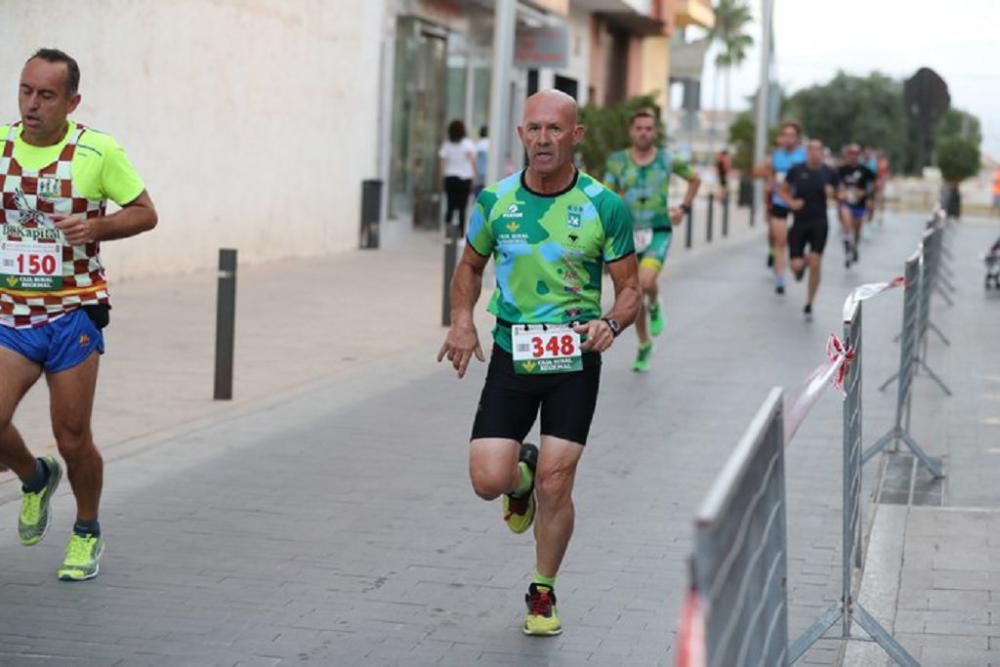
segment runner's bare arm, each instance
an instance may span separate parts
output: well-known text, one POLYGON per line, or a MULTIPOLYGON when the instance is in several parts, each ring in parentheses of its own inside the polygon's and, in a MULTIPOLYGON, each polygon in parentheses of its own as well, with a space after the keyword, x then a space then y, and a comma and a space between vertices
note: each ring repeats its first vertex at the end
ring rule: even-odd
POLYGON ((783 200, 789 203, 789 207, 791 210, 798 211, 804 206, 804 200, 800 199, 795 199, 790 188, 786 182, 780 184, 780 195, 783 200))
MULTIPOLYGON (((691 176, 687 181, 687 189, 683 198, 683 205, 690 207, 696 196, 702 182, 698 173, 692 170, 691 176)), ((668 210, 668 214, 673 224, 679 224, 683 221, 684 211, 679 207, 675 207, 668 210)))
POLYGON ((702 181, 698 173, 692 170, 691 178, 687 179, 687 190, 683 199, 683 203, 688 206, 691 206, 700 188, 702 181))
POLYGON ((158 218, 154 205, 147 191, 144 190, 137 198, 123 207, 119 212, 103 217, 86 219, 81 217, 56 214, 51 216, 57 226, 63 233, 69 243, 73 245, 114 240, 131 237, 150 230, 156 226, 158 218))
POLYGON ((490 258, 479 255, 470 246, 466 244, 462 258, 455 270, 451 286, 451 325, 437 357, 438 363, 447 357, 457 372, 459 378, 463 378, 473 355, 481 361, 485 361, 485 356, 481 347, 474 321, 474 307, 481 293, 483 273, 490 258))
MULTIPOLYGON (((620 330, 624 330, 634 322, 638 313, 641 295, 638 279, 638 265, 634 253, 607 264, 615 289, 615 300, 611 310, 605 315, 606 319, 616 320, 620 326, 620 330)), ((591 321, 575 328, 588 339, 581 345, 582 350, 602 352, 608 349, 614 341, 614 335, 604 318, 591 321)))
POLYGON ((769 179, 772 175, 771 157, 767 157, 761 162, 753 167, 751 175, 755 178, 764 178, 769 179))

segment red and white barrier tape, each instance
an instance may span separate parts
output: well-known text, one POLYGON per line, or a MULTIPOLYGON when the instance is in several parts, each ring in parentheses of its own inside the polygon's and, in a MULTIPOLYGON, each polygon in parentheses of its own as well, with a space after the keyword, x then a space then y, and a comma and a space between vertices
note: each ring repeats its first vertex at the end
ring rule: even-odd
POLYGON ((706 646, 704 604, 698 591, 692 587, 687 594, 683 603, 680 626, 678 634, 677 657, 677 667, 705 667, 707 663, 707 650, 706 646))
POLYGON ((869 299, 887 290, 906 285, 904 276, 898 276, 887 282, 871 283, 862 285, 855 288, 845 301, 843 309, 843 322, 849 322, 856 303, 869 299))
MULTIPOLYGON (((838 336, 832 333, 826 344, 826 360, 811 372, 799 390, 790 398, 786 400, 786 406, 784 426, 785 444, 788 444, 828 383, 833 385, 839 392, 844 393, 844 384, 850 364, 854 358, 854 348, 848 348, 838 336)), ((845 301, 843 309, 843 321, 849 321, 857 303, 871 298, 885 291, 905 285, 905 277, 899 276, 887 282, 864 284, 854 289, 845 301)))

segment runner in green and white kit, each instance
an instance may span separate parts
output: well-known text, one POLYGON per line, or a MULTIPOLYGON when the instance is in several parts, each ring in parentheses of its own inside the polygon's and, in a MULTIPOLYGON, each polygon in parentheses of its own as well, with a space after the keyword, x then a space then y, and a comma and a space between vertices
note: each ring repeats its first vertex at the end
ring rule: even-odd
POLYGON ((700 178, 687 162, 671 155, 666 149, 656 147, 657 132, 655 115, 650 111, 641 109, 632 116, 629 130, 632 143, 631 148, 611 154, 608 159, 605 170, 605 185, 620 194, 632 212, 639 266, 639 281, 646 303, 641 303, 636 328, 639 339, 639 347, 633 370, 639 372, 648 371, 653 347, 650 334, 655 337, 662 333, 665 324, 662 306, 659 299, 658 280, 672 241, 672 225, 681 221, 688 212, 700 185, 700 178), (688 186, 681 207, 670 208, 668 198, 671 173, 688 181, 688 186), (647 330, 646 315, 648 308, 650 322, 647 330))
POLYGON ((529 97, 518 132, 529 158, 529 167, 481 191, 471 217, 465 250, 452 282, 452 323, 437 360, 447 357, 462 378, 472 357, 485 361, 472 314, 481 290, 483 272, 491 256, 495 261, 497 285, 488 309, 497 318, 489 367, 472 430, 469 463, 471 481, 476 494, 487 501, 502 497, 503 517, 511 531, 522 534, 535 524, 536 568, 525 599, 527 610, 522 632, 545 637, 561 633, 554 588, 556 575, 568 546, 574 523, 573 487, 576 469, 587 439, 598 396, 601 355, 635 318, 640 300, 630 211, 616 194, 573 166, 572 157, 585 129, 577 123, 576 101, 564 93, 548 89, 529 97), (616 290, 611 310, 601 312, 603 266, 607 266, 616 290), (541 449, 523 441, 541 413, 541 449))

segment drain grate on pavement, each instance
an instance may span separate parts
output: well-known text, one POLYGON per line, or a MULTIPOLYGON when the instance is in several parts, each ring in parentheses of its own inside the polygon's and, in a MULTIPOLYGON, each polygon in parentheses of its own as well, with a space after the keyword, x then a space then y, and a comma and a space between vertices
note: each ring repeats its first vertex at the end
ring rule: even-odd
MULTIPOLYGON (((877 502, 883 504, 923 506, 942 506, 944 502, 944 479, 933 479, 923 468, 918 465, 915 457, 907 452, 899 451, 887 453, 887 459, 880 487, 877 493, 877 502)), ((940 459, 931 459, 936 463, 940 464, 940 459)))

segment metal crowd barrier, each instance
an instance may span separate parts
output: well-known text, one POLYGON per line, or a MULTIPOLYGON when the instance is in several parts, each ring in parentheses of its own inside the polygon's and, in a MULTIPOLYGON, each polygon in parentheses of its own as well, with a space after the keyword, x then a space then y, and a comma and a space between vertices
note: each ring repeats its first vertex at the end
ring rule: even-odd
POLYGON ((787 546, 786 542, 783 401, 781 388, 775 388, 769 394, 714 483, 695 521, 695 544, 692 568, 694 587, 701 596, 705 610, 705 646, 707 667, 732 667, 744 665, 770 665, 784 667, 787 663, 788 637, 786 576, 787 546))
POLYGON ((844 381, 843 424, 843 479, 841 600, 825 613, 793 643, 789 650, 789 664, 794 663, 834 625, 840 623, 839 639, 843 641, 858 639, 851 632, 852 623, 856 623, 898 664, 904 667, 919 667, 919 663, 853 598, 854 580, 861 567, 862 537, 861 524, 862 502, 862 415, 862 303, 856 300, 845 314, 844 333, 844 347, 851 352, 852 357, 848 364, 844 381))
MULTIPOLYGON (((927 335, 928 331, 935 331, 946 345, 950 345, 950 341, 930 319, 931 297, 939 264, 942 230, 939 228, 926 231, 918 251, 922 256, 920 276, 918 282, 918 302, 916 322, 917 337, 915 346, 916 366, 915 371, 924 370, 927 374, 942 390, 947 395, 952 395, 951 390, 938 374, 931 369, 927 361, 928 355, 928 344, 927 335)), ((891 383, 899 378, 902 370, 903 366, 878 388, 883 392, 891 383)), ((907 318, 904 309, 904 328, 896 339, 901 341, 906 334, 907 318)))
POLYGON ((922 302, 921 276, 923 272, 923 253, 919 248, 905 263, 905 282, 903 302, 903 321, 900 343, 900 360, 899 371, 879 389, 884 390, 893 379, 898 379, 897 401, 894 426, 864 453, 862 461, 866 462, 891 443, 895 449, 900 441, 904 442, 921 464, 937 479, 944 476, 939 462, 928 455, 910 434, 910 422, 913 380, 920 362, 920 313, 922 302))
POLYGON ((936 293, 942 296, 951 307, 954 303, 941 287, 942 271, 944 248, 944 227, 932 222, 928 226, 924 241, 925 267, 928 288, 926 297, 928 325, 942 340, 945 344, 950 346, 950 342, 944 335, 939 328, 930 321, 930 301, 932 294, 936 293))
POLYGON ((838 640, 862 639, 851 633, 855 623, 900 666, 919 667, 919 663, 852 597, 862 565, 863 418, 862 401, 862 300, 878 292, 849 299, 845 310, 844 339, 831 356, 830 363, 810 375, 809 387, 792 405, 812 404, 802 396, 814 396, 816 378, 842 377, 845 396, 843 407, 843 493, 840 601, 819 617, 798 639, 788 645, 786 494, 784 464, 785 430, 793 433, 796 425, 785 426, 782 390, 772 389, 712 487, 695 521, 695 547, 691 562, 693 607, 699 612, 685 614, 680 633, 679 664, 715 667, 790 666, 839 622, 838 640))

